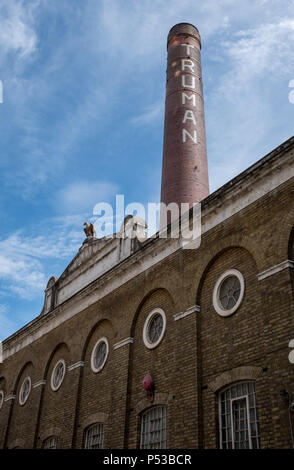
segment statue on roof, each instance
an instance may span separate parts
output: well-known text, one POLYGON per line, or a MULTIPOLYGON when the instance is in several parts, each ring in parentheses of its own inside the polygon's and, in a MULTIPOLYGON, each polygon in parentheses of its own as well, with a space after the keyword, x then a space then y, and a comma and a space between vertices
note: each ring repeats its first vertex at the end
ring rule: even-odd
POLYGON ((86 237, 96 237, 96 233, 94 225, 90 221, 90 225, 88 222, 85 222, 83 225, 85 226, 84 231, 86 235, 86 237))

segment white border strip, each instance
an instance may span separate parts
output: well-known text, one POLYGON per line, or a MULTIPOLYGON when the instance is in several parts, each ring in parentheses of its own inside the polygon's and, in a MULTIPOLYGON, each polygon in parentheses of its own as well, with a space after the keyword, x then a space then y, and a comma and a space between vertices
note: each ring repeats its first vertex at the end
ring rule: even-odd
POLYGON ((126 345, 134 342, 134 339, 131 337, 129 337, 113 345, 113 349, 115 350, 120 348, 126 345))
POLYGON ((39 381, 34 384, 33 383, 33 388, 37 388, 38 387, 46 384, 46 380, 41 380, 39 381))
POLYGON ((16 399, 16 395, 11 395, 7 396, 5 399, 4 397, 4 402, 5 402, 16 399))
POLYGON ((73 370, 80 367, 84 367, 85 364, 84 361, 80 361, 78 362, 73 364, 69 366, 68 367, 68 371, 72 371, 73 370))
POLYGON ((264 279, 277 273, 285 269, 290 268, 292 269, 294 266, 294 262, 290 260, 287 260, 283 262, 278 264, 278 265, 273 266, 266 270, 262 272, 257 275, 259 281, 264 279))
POLYGON ((173 314, 174 320, 175 321, 176 321, 186 317, 187 316, 193 313, 200 312, 200 307, 199 305, 195 305, 191 307, 190 308, 183 312, 178 313, 174 315, 173 314))

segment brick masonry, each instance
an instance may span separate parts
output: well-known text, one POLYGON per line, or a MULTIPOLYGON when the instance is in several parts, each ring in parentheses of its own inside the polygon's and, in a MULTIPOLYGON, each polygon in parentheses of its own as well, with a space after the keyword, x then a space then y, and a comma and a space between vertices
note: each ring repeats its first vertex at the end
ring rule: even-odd
MULTIPOLYGON (((203 234, 200 248, 196 250, 178 250, 134 277, 55 328, 8 357, 0 367, 0 389, 4 391, 5 400, 0 412, 0 447, 40 448, 45 438, 56 434, 60 448, 80 448, 84 446, 85 429, 92 423, 103 422, 105 430, 104 443, 105 448, 138 448, 140 441, 140 425, 141 413, 152 405, 142 386, 143 377, 150 372, 155 382, 155 404, 167 405, 167 444, 169 448, 219 448, 218 393, 224 387, 239 380, 255 380, 259 416, 260 442, 262 448, 291 448, 288 408, 279 393, 284 388, 294 393, 294 365, 288 362, 288 341, 294 337, 293 271, 290 266, 258 281, 258 274, 289 259, 293 261, 294 191, 294 178, 290 179, 203 234), (245 278, 245 296, 238 310, 230 317, 221 317, 215 312, 212 302, 212 293, 218 277, 226 270, 233 268, 240 270, 245 278), (165 334, 160 344, 151 350, 144 345, 142 333, 145 320, 150 311, 158 307, 164 310, 167 322, 165 334), (93 373, 90 363, 92 350, 98 339, 106 336, 111 350, 102 372, 93 373), (52 370, 60 358, 65 359, 67 371, 59 391, 53 392, 50 385, 52 370), (21 384, 26 376, 31 376, 32 387, 27 403, 21 407, 18 400, 21 384), (175 321, 174 315, 187 310, 195 305, 201 306, 190 314, 175 321), (117 348, 112 347, 122 341, 132 338, 117 348)), ((222 191, 213 203, 215 207, 222 203, 222 191)), ((33 326, 28 325, 27 333, 33 340, 33 326)), ((17 342, 17 337, 4 343, 4 350, 12 340, 17 342)))

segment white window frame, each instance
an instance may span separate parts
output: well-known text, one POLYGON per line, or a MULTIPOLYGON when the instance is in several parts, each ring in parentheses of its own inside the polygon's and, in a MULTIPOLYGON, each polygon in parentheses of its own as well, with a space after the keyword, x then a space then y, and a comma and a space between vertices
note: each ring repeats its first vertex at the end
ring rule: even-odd
POLYGON ((43 449, 57 449, 57 444, 58 440, 56 436, 52 435, 53 436, 50 436, 43 441, 42 446, 43 449), (52 441, 54 438, 55 443, 55 447, 45 447, 46 442, 52 441))
MULTIPOLYGON (((163 431, 165 434, 165 441, 164 439, 165 446, 161 446, 160 449, 166 449, 167 447, 167 409, 166 405, 156 405, 144 411, 141 415, 140 437, 140 449, 154 449, 158 447, 151 447, 151 444, 154 444, 154 442, 150 442, 150 440, 146 443, 145 441, 143 444, 143 435, 145 435, 148 433, 143 433, 144 419, 145 415, 150 417, 151 413, 157 409, 162 408, 160 409, 164 410, 165 428, 162 427, 160 430, 161 434, 163 431)), ((148 432, 149 438, 151 434, 151 430, 149 428, 148 432)), ((162 440, 161 438, 160 443, 162 440)), ((150 422, 149 425, 150 427, 150 422)))
POLYGON ((247 423, 248 435, 249 445, 249 449, 252 449, 252 443, 251 434, 250 421, 249 408, 248 395, 245 395, 234 398, 230 398, 230 415, 232 427, 232 448, 235 449, 235 445, 234 434, 235 433, 233 415, 233 402, 243 400, 245 399, 246 403, 246 409, 247 423))
MULTIPOLYGON (((245 398, 246 402, 246 406, 247 426, 248 431, 249 449, 253 449, 252 440, 250 421, 249 402, 248 394, 244 395, 241 395, 237 397, 230 398, 230 419, 231 423, 232 443, 232 449, 235 449, 234 430, 233 407, 233 401, 239 401, 245 398)), ((219 392, 218 406, 219 410, 219 430, 220 448, 223 448, 222 434, 221 419, 222 421, 221 404, 221 395, 233 386, 238 385, 238 383, 234 383, 225 389, 219 392)), ((256 438, 258 445, 259 449, 259 432, 256 438)), ((255 407, 257 410, 256 397, 256 392, 254 392, 255 396, 255 407)), ((239 384, 245 383, 247 384, 253 381, 243 381, 239 384)), ((256 421, 258 427, 258 420, 257 422, 256 421)))
POLYGON ((236 269, 231 269, 224 272, 218 279, 214 287, 213 294, 213 304, 214 308, 219 315, 223 317, 229 316, 236 312, 240 305, 243 299, 245 291, 245 281, 243 276, 241 272, 236 269), (233 276, 237 277, 240 283, 240 294, 237 302, 232 308, 228 310, 223 308, 220 299, 220 291, 223 281, 227 278, 233 276))
POLYGON ((143 331, 143 339, 145 346, 149 349, 153 349, 159 345, 163 338, 165 333, 166 327, 166 316, 164 311, 160 308, 156 308, 150 312, 147 317, 144 324, 143 331), (151 343, 149 339, 149 327, 151 322, 153 318, 156 314, 162 315, 161 316, 163 320, 163 326, 161 334, 157 341, 155 343, 151 343))
POLYGON ((4 391, 2 390, 0 390, 0 410, 2 409, 4 402, 4 391))
POLYGON ((57 391, 61 386, 63 382, 66 372, 66 364, 64 360, 63 359, 59 359, 55 365, 51 375, 51 387, 53 391, 57 391), (57 385, 54 384, 54 380, 55 374, 57 369, 60 364, 63 364, 64 368, 64 370, 62 378, 59 384, 57 385))
POLYGON ((22 406, 26 403, 29 397, 31 390, 31 379, 28 375, 23 381, 20 389, 19 396, 19 404, 22 406), (25 400, 22 400, 22 395, 25 383, 28 379, 29 383, 29 391, 25 400))
POLYGON ((102 430, 101 435, 102 435, 101 444, 99 441, 99 449, 103 449, 104 447, 104 423, 95 423, 91 425, 85 430, 85 449, 90 449, 93 447, 88 447, 89 439, 89 434, 92 429, 98 426, 101 426, 102 430))
POLYGON ((95 345, 92 351, 91 358, 91 367, 93 371, 93 372, 97 373, 101 371, 104 367, 108 357, 109 351, 109 345, 108 341, 106 337, 103 337, 99 339, 95 345), (97 368, 95 365, 95 357, 98 347, 101 342, 105 342, 106 346, 106 354, 103 363, 97 368))

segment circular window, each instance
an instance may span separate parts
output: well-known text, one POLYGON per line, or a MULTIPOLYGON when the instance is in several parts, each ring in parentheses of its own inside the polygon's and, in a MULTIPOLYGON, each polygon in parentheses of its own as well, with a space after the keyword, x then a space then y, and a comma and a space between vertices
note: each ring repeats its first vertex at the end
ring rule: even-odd
POLYGON ((53 391, 57 391, 60 387, 63 381, 65 375, 66 369, 66 365, 64 360, 59 360, 56 364, 53 370, 51 377, 51 387, 53 391))
POLYGON ((235 269, 231 269, 223 273, 218 280, 214 288, 213 297, 213 304, 216 311, 219 315, 224 316, 228 316, 232 314, 237 310, 240 305, 244 295, 245 288, 245 284, 243 276, 239 271, 235 269))
POLYGON ((31 389, 31 379, 30 377, 26 377, 22 384, 19 395, 19 401, 20 405, 24 405, 26 402, 29 396, 31 389))
POLYGON ((144 343, 147 348, 152 349, 156 347, 161 341, 163 337, 165 331, 166 325, 166 318, 165 314, 163 310, 158 308, 150 312, 145 322, 143 330, 143 339, 144 343))
POLYGON ((1 389, 0 394, 0 409, 2 408, 4 401, 4 393, 1 389))
POLYGON ((91 364, 92 370, 96 373, 102 370, 106 362, 109 350, 108 340, 104 337, 97 342, 93 349, 91 357, 91 364))

